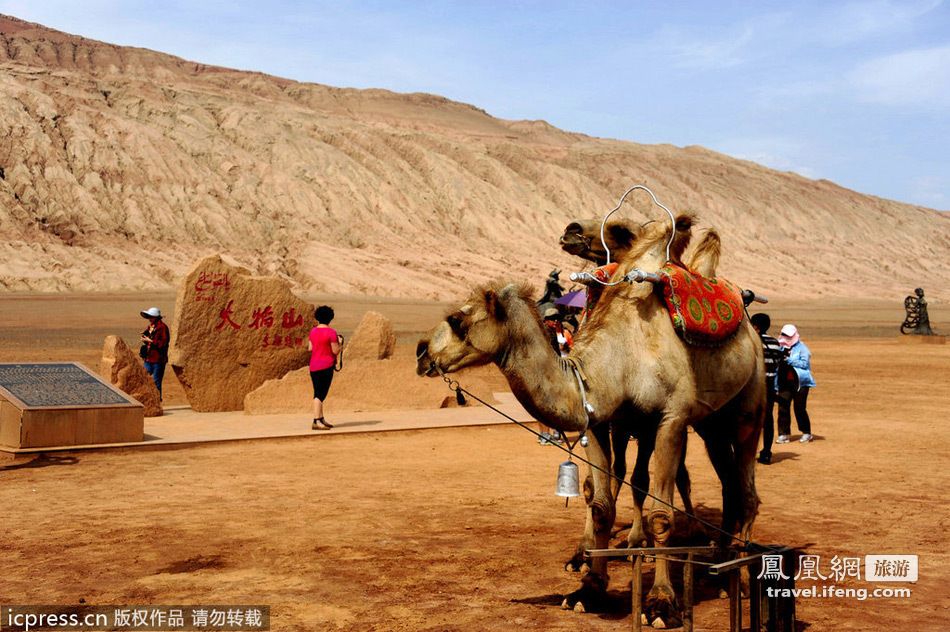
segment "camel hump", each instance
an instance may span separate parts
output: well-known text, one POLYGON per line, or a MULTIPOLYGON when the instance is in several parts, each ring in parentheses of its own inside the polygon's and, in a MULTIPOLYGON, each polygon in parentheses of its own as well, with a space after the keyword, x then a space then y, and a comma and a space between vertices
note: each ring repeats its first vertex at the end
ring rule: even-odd
POLYGON ((694 271, 702 277, 715 277, 718 267, 721 254, 721 240, 718 233, 715 229, 708 229, 686 262, 686 267, 694 271))
POLYGON ((675 217, 675 227, 674 236, 670 246, 670 260, 678 265, 682 265, 682 256, 691 241, 692 233, 692 228, 697 219, 693 213, 683 213, 675 217))

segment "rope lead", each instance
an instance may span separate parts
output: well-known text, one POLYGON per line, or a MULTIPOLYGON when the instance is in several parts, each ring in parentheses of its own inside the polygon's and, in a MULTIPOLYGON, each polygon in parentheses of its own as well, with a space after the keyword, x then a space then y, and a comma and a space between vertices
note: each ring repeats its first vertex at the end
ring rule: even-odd
MULTIPOLYGON (((612 473, 592 463, 585 458, 578 455, 574 455, 572 450, 577 441, 570 448, 554 443, 550 444, 568 453, 569 457, 577 456, 578 460, 619 482, 665 506, 703 525, 708 528, 742 544, 747 550, 760 549, 764 551, 774 548, 758 544, 741 538, 724 530, 719 527, 669 503, 634 485, 627 480, 621 479, 612 473)), ((458 394, 463 393, 519 426, 540 438, 540 433, 488 403, 460 386, 459 382, 448 377, 436 365, 436 369, 450 388, 458 394)))

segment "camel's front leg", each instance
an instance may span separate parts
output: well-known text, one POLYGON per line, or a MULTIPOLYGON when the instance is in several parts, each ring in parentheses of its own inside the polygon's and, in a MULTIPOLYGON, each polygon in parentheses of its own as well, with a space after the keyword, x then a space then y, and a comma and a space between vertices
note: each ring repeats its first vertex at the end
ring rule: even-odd
MULTIPOLYGON (((588 467, 588 474, 583 483, 583 493, 587 504, 586 519, 584 531, 578 543, 573 556, 565 563, 565 570, 569 572, 586 572, 590 570, 589 561, 585 552, 598 547, 595 534, 596 528, 595 515, 593 509, 593 501, 595 497, 594 471, 588 467)), ((603 449, 604 457, 608 463, 611 459, 610 441, 596 440, 603 449)), ((606 428, 608 424, 602 424, 588 434, 604 432, 600 428, 606 428)), ((612 506, 615 506, 616 498, 615 491, 611 490, 613 502, 612 506)), ((589 441, 595 437, 589 436, 589 441)), ((608 529, 612 527, 612 522, 608 529)))
MULTIPOLYGON (((610 465, 609 452, 609 427, 605 422, 592 429, 586 451, 587 460, 592 464, 591 473, 585 485, 585 494, 588 506, 588 527, 592 535, 593 547, 599 549, 607 548, 615 514, 615 504, 611 494, 609 470, 610 465)), ((605 597, 608 581, 606 557, 597 557, 590 560, 590 570, 584 578, 580 589, 566 596, 561 608, 586 610, 599 607, 605 597)))
MULTIPOLYGON (((674 528, 673 495, 677 472, 681 459, 683 443, 686 439, 685 426, 681 419, 667 418, 660 423, 657 433, 655 456, 655 481, 656 499, 649 517, 656 547, 667 547, 674 528)), ((681 623, 681 611, 671 582, 668 561, 661 556, 656 558, 654 583, 646 599, 644 611, 654 627, 679 627, 681 623)))
POLYGON ((628 547, 636 547, 647 546, 647 536, 643 524, 643 506, 650 487, 650 481, 649 464, 655 448, 655 433, 653 428, 641 427, 637 437, 637 457, 631 479, 634 509, 633 521, 628 536, 628 547))

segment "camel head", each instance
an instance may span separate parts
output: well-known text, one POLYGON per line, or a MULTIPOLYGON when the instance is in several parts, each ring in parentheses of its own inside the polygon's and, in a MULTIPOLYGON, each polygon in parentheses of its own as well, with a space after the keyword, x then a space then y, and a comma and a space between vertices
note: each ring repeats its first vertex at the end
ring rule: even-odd
MULTIPOLYGON (((607 253, 601 238, 602 220, 596 219, 575 220, 567 225, 559 241, 562 249, 571 254, 601 265, 607 262, 607 253)), ((615 261, 622 259, 642 237, 644 230, 658 223, 667 226, 666 235, 669 240, 668 222, 662 221, 652 221, 641 225, 631 222, 621 220, 609 222, 604 227, 604 240, 611 253, 611 259, 615 261)), ((696 218, 691 214, 681 214, 676 219, 676 235, 670 249, 670 256, 673 261, 678 262, 690 241, 692 227, 696 218)))
POLYGON ((417 347, 417 375, 435 377, 440 370, 445 373, 451 373, 470 366, 478 366, 501 360, 519 332, 512 329, 512 315, 528 316, 518 320, 538 329, 536 333, 543 332, 543 325, 531 295, 531 287, 527 284, 492 282, 475 290, 459 308, 452 311, 434 328, 419 340, 417 347))
MULTIPOLYGON (((559 241, 562 249, 570 254, 574 255, 601 265, 606 263, 607 255, 600 237, 601 220, 594 219, 572 221, 566 228, 559 241)), ((609 222, 604 229, 604 238, 615 259, 619 252, 626 251, 631 245, 634 238, 633 230, 624 222, 609 222)))

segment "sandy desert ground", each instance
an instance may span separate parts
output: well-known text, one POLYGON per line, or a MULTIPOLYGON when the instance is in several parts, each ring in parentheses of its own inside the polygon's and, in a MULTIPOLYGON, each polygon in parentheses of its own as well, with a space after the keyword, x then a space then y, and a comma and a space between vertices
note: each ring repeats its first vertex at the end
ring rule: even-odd
MULTIPOLYGON (((579 578, 562 570, 582 527, 584 508, 573 500, 568 508, 552 491, 562 451, 538 445, 526 430, 505 424, 491 427, 358 434, 210 445, 174 450, 81 451, 0 461, 0 505, 3 509, 1 603, 62 604, 270 604, 273 630, 411 631, 630 630, 630 567, 625 561, 611 563, 610 602, 603 612, 581 614, 559 609, 562 595, 577 588, 579 578)), ((896 301, 774 302, 769 308, 775 323, 796 322, 813 352, 817 387, 808 400, 817 441, 774 446, 774 464, 756 471, 762 505, 755 536, 758 542, 788 544, 820 558, 820 570, 826 575, 832 558, 884 554, 918 554, 921 573, 909 599, 799 599, 799 630, 947 630, 950 626, 947 537, 950 521, 947 411, 950 403, 950 346, 900 342, 896 332, 903 315, 900 296, 896 301)), ((155 303, 169 313, 175 308, 172 295, 12 295, 0 297, 0 361, 78 360, 97 367, 103 336, 114 332, 132 340, 142 324, 136 312, 155 303)), ((306 297, 313 302, 328 299, 337 309, 339 330, 350 332, 368 308, 392 318, 400 344, 399 361, 410 362, 413 339, 443 315, 444 304, 338 297, 306 297)), ((699 515, 716 523, 720 504, 718 485, 700 444, 691 435, 688 461, 699 515)), ((714 584, 701 581, 695 617, 697 630, 727 630, 728 601, 716 599, 714 584)), ((931 305, 933 327, 950 334, 950 313, 941 305, 931 305)), ((167 404, 185 403, 171 374, 166 379, 167 404)), ((848 588, 886 587, 849 578, 835 584, 848 588)), ((631 502, 624 494, 619 522, 629 521, 631 502)))

